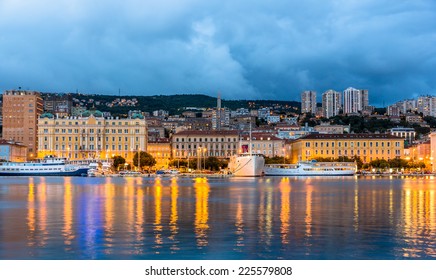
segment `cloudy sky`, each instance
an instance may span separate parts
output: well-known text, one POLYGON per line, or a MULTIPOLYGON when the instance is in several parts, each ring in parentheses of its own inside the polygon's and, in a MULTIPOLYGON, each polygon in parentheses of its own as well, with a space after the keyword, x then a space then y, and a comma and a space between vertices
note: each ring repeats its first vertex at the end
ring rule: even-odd
POLYGON ((329 89, 341 91, 350 86, 369 89, 371 105, 380 105, 423 94, 436 94, 436 0, 340 0, 336 1, 292 0, 275 1, 223 0, 174 0, 170 1, 132 0, 0 0, 0 90, 23 88, 47 92, 72 92, 118 94, 118 88, 124 95, 146 95, 184 93, 203 93, 215 96, 219 91, 224 99, 263 99, 298 100, 302 90, 316 90, 320 101, 321 93, 329 89))

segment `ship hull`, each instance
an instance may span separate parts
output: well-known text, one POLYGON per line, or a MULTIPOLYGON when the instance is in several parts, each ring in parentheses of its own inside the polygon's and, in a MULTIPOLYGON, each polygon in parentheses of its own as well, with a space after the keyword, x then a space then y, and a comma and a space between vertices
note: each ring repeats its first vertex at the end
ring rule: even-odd
POLYGON ((231 159, 230 170, 234 176, 239 177, 259 177, 263 175, 264 163, 265 162, 263 156, 257 155, 246 155, 242 156, 237 156, 231 159))
POLYGON ((0 172, 0 176, 43 176, 41 177, 50 176, 87 176, 88 168, 80 168, 74 171, 68 171, 48 172, 41 172, 37 171, 33 172, 20 172, 22 171, 14 172, 0 172))

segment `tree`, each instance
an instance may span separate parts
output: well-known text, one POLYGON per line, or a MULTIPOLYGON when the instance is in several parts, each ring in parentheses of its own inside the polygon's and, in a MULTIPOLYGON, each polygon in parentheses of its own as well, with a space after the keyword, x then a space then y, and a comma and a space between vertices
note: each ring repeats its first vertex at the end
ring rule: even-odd
POLYGON ((117 156, 119 155, 112 157, 113 161, 113 166, 117 171, 119 168, 119 167, 124 165, 126 161, 122 156, 117 156))
MULTIPOLYGON (((140 159, 139 157, 140 168, 142 168, 145 166, 150 167, 155 165, 156 164, 156 160, 153 157, 153 156, 146 152, 142 151, 140 151, 140 159)), ((133 165, 137 167, 138 167, 138 152, 136 152, 133 158, 133 165)))
POLYGON ((206 158, 205 163, 206 169, 212 170, 215 171, 221 170, 220 169, 223 165, 221 161, 216 157, 211 157, 213 156, 206 158))

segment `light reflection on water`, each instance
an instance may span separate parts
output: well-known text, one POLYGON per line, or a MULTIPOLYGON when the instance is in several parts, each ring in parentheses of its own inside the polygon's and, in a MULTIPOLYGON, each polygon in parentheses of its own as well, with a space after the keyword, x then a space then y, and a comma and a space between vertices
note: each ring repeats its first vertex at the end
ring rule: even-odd
POLYGON ((335 178, 233 178, 229 179, 183 178, 36 178, 3 178, 0 183, 0 259, 385 259, 436 258, 436 182, 434 178, 335 178))

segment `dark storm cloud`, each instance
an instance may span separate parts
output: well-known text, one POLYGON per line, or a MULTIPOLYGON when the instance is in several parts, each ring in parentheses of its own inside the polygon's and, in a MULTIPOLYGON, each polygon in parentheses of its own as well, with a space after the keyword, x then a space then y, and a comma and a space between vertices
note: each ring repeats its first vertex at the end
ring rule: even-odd
POLYGON ((219 91, 224 98, 240 99, 253 98, 298 100, 300 91, 309 89, 316 90, 319 94, 328 89, 342 90, 350 86, 369 89, 371 103, 378 105, 421 94, 435 94, 436 5, 431 1, 238 1, 92 1, 78 0, 60 1, 36 0, 32 1, 2 0, 0 4, 0 90, 21 87, 45 91, 78 91, 92 93, 117 93, 119 88, 126 94, 204 93, 214 95, 219 91))

